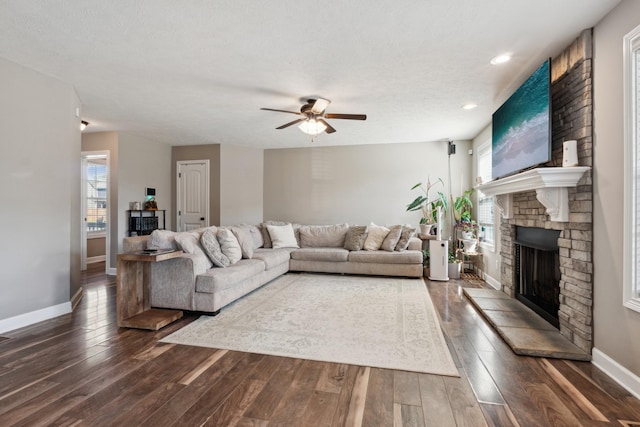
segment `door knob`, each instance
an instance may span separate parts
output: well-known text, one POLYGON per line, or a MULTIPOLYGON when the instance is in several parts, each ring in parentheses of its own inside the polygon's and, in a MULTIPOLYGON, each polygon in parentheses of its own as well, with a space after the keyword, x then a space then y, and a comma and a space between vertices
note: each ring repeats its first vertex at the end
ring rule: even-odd
POLYGON ((203 217, 201 217, 200 220, 203 221, 206 219, 203 217))

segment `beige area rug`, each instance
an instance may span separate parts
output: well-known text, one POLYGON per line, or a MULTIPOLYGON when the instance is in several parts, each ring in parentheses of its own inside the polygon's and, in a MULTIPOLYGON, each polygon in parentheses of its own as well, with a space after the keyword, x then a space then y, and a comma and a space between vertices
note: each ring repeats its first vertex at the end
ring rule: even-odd
POLYGON ((309 274, 287 274, 222 309, 220 315, 213 317, 204 316, 165 338, 161 342, 225 349, 305 359, 452 376, 458 376, 458 372, 447 347, 433 304, 422 279, 323 275, 309 274))

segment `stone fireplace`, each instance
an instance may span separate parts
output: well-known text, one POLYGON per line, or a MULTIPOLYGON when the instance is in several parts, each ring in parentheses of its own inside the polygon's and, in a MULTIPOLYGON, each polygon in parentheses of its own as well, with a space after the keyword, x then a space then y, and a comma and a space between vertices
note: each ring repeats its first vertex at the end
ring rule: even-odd
MULTIPOLYGON (((585 30, 578 39, 552 60, 552 160, 539 169, 522 173, 528 180, 529 185, 521 185, 517 177, 509 189, 493 189, 497 205, 502 214, 500 229, 501 284, 503 293, 522 300, 520 279, 524 269, 526 274, 536 278, 537 283, 531 284, 536 290, 523 290, 534 294, 529 299, 537 300, 544 293, 544 310, 555 322, 562 335, 590 355, 593 341, 592 316, 593 297, 592 226, 593 192, 591 174, 592 154, 592 46, 591 30, 585 30), (554 232, 554 236, 545 238, 553 243, 552 247, 545 244, 538 247, 537 260, 522 262, 522 255, 532 255, 531 242, 523 242, 522 228, 535 228, 554 232), (565 140, 576 140, 580 168, 562 168, 562 147, 565 140), (545 173, 569 173, 579 169, 580 173, 569 183, 562 177, 552 177, 551 183, 545 173), (542 290, 540 280, 557 282, 557 287, 552 290, 542 290), (528 271, 541 262, 548 265, 536 271, 528 271)), ((504 178, 485 185, 497 187, 505 186, 504 178)))

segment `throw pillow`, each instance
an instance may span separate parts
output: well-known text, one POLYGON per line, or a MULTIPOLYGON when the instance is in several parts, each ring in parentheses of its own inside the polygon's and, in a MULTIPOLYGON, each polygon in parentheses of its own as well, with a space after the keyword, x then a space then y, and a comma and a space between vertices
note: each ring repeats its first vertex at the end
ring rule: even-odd
POLYGON ((344 247, 346 234, 349 228, 348 224, 339 224, 335 225, 325 225, 321 226, 317 225, 307 225, 301 226, 299 231, 301 247, 335 247, 340 248, 344 247))
POLYGON ((260 228, 261 230, 264 244, 263 245, 264 248, 271 248, 272 244, 269 232, 267 228, 267 225, 285 225, 290 223, 279 221, 266 221, 262 223, 260 228))
POLYGON ((152 232, 148 241, 147 242, 147 249, 152 249, 161 250, 166 249, 177 250, 178 248, 177 244, 175 241, 175 232, 166 230, 161 230, 157 229, 152 232))
POLYGON ((367 229, 367 237, 364 244, 363 249, 369 251, 374 251, 379 250, 384 240, 390 231, 388 228, 381 226, 377 226, 372 222, 367 229))
POLYGON ((224 268, 230 265, 230 261, 228 257, 222 252, 221 247, 217 239, 217 232, 213 230, 206 230, 202 235, 200 239, 201 244, 205 253, 208 256, 215 266, 224 268))
POLYGON ((367 226, 350 226, 346 234, 344 248, 351 251, 357 251, 362 250, 365 240, 367 236, 367 226))
POLYGON ((402 225, 394 225, 389 228, 390 230, 389 234, 386 237, 381 246, 381 249, 386 251, 390 251, 390 252, 394 251, 397 244, 401 236, 402 230, 402 225))
POLYGON ((415 228, 406 225, 402 227, 402 231, 401 236, 396 246, 395 251, 402 251, 406 250, 409 244, 409 240, 415 235, 415 228))
POLYGON ((232 232, 236 238, 241 248, 242 254, 242 258, 249 259, 253 258, 254 248, 254 241, 248 229, 240 226, 233 226, 229 228, 232 232))
POLYGON ((180 232, 175 234, 175 241, 180 249, 185 253, 190 254, 194 254, 198 258, 202 260, 207 269, 211 268, 213 265, 211 261, 204 251, 199 241, 200 233, 194 232, 180 232))
POLYGON ((292 225, 291 224, 283 225, 272 225, 268 224, 270 225, 266 225, 272 242, 272 246, 274 249, 279 248, 299 248, 292 225))
POLYGON ((239 261, 242 257, 242 251, 240 245, 237 240, 234 234, 228 229, 224 228, 220 228, 217 234, 217 238, 219 243, 221 247, 222 253, 228 257, 230 264, 234 264, 239 261))

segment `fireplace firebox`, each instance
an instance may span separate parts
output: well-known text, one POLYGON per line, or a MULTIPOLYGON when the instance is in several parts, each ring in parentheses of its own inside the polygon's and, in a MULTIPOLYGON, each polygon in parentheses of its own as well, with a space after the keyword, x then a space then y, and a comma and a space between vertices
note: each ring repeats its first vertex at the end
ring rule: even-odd
POLYGON ((559 320, 558 313, 560 304, 559 300, 560 292, 560 266, 558 240, 561 231, 548 229, 525 227, 516 227, 515 252, 515 297, 557 328, 559 328, 559 320))

